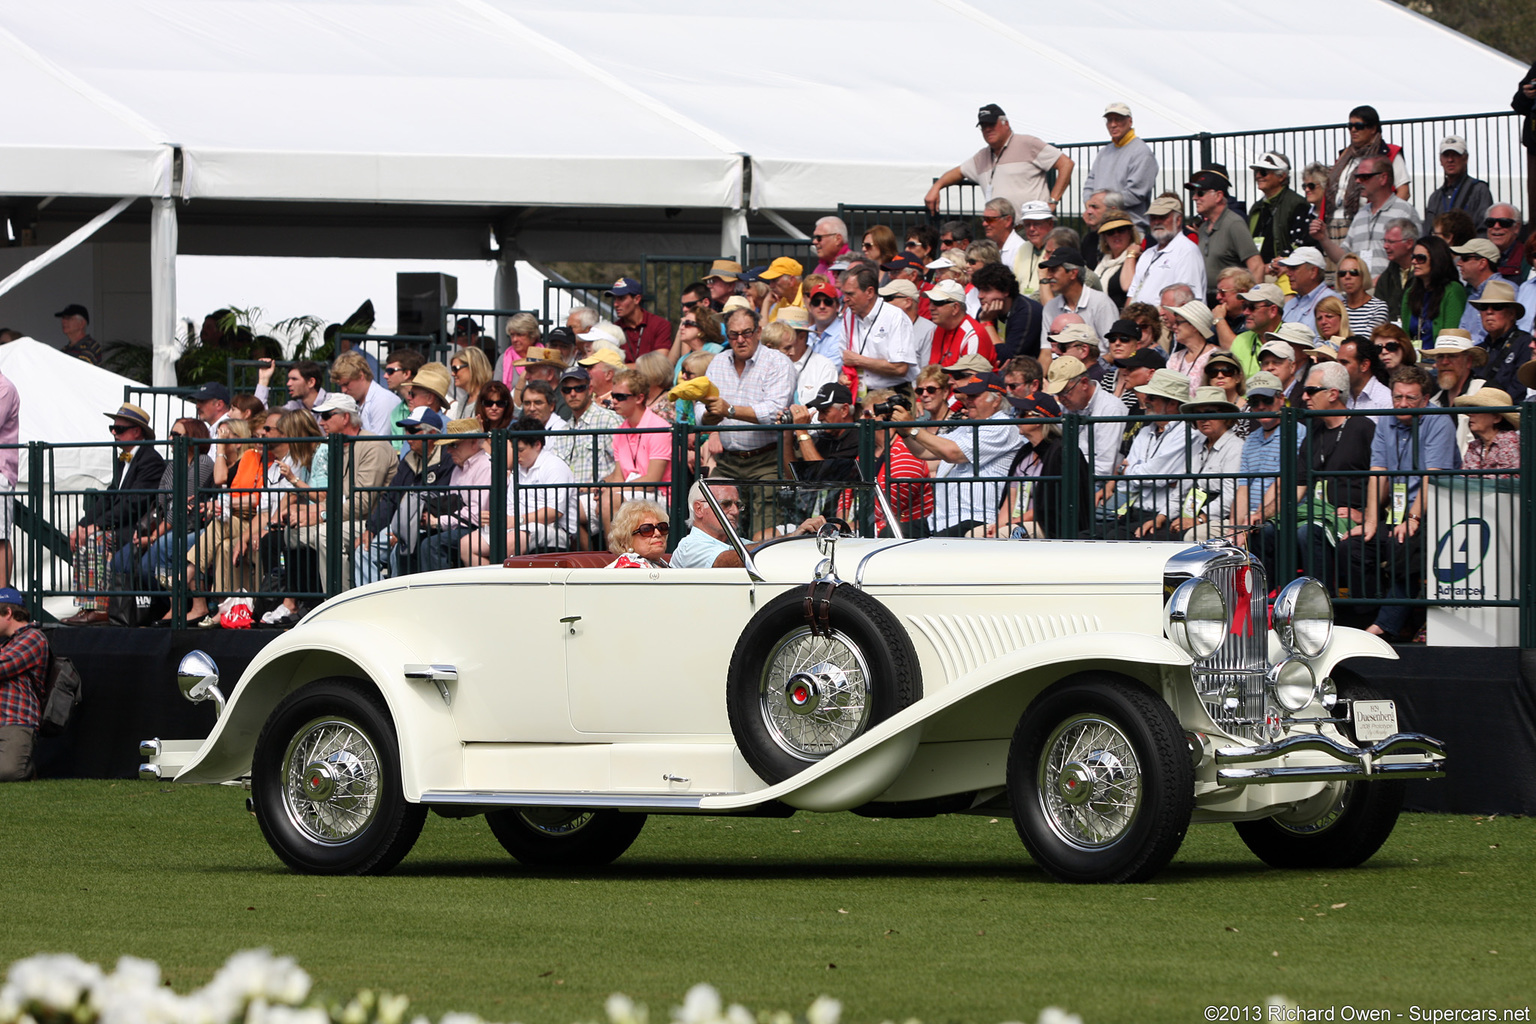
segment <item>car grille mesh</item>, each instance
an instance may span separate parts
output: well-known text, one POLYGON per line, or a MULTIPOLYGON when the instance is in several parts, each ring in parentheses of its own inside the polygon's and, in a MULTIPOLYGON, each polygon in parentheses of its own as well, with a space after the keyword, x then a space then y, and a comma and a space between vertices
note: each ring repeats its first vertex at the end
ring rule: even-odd
POLYGON ((1194 678, 1213 721, 1231 731, 1258 738, 1263 731, 1266 711, 1265 679, 1268 666, 1267 621, 1267 588, 1262 569, 1256 561, 1250 563, 1244 555, 1242 561, 1232 560, 1208 568, 1204 575, 1223 595, 1231 616, 1227 639, 1213 655, 1194 663, 1194 678), (1237 697, 1235 707, 1229 706, 1225 695, 1237 697), (1245 573, 1247 586, 1240 585, 1245 573))

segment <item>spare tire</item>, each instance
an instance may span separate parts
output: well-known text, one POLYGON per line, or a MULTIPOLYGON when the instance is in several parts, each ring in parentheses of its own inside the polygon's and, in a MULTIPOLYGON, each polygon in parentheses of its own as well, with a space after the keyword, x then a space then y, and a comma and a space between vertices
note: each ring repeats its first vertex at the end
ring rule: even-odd
MULTIPOLYGON (((905 629, 882 603, 850 585, 832 587, 825 625, 819 636, 805 617, 809 587, 797 588, 771 601, 749 621, 733 652, 727 679, 728 712, 734 738, 748 765, 770 785, 791 777, 846 745, 875 725, 922 698, 922 682, 916 652, 905 629)), ((825 585, 817 586, 818 595, 826 593, 825 585)))

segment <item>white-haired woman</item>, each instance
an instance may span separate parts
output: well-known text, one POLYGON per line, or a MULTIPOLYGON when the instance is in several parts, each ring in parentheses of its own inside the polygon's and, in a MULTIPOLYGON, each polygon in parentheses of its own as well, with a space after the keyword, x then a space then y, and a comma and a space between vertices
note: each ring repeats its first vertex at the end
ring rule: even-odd
POLYGON ((663 568, 670 526, 668 511, 656 502, 648 499, 632 499, 621 505, 613 517, 608 530, 608 546, 618 557, 607 567, 614 568, 663 568))

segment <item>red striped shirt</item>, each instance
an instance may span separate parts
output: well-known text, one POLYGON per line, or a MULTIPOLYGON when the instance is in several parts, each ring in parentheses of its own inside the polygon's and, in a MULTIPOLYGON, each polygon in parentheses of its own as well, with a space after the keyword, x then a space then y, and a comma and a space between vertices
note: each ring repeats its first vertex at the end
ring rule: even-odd
POLYGON ((0 647, 0 725, 14 725, 36 730, 39 721, 42 692, 45 685, 49 654, 48 642, 39 628, 29 626, 20 630, 0 647))
POLYGON ((934 334, 930 359, 931 364, 948 367, 964 355, 979 354, 991 364, 996 366, 996 351, 988 334, 971 316, 966 316, 957 327, 948 330, 940 328, 934 334))

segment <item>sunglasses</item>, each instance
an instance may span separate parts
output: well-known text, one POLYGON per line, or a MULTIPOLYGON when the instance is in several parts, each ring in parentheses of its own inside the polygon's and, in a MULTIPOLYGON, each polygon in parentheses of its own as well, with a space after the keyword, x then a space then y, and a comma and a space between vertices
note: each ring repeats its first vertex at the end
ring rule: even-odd
POLYGON ((1306 191, 1315 190, 1321 187, 1319 184, 1312 182, 1305 182, 1302 188, 1306 191))
POLYGON ((1360 270, 1356 269, 1341 269, 1337 271, 1337 275, 1341 277, 1347 276, 1352 277, 1358 277, 1362 276, 1360 270))
POLYGON ((1196 189, 1192 191, 1193 198, 1199 199, 1216 190, 1206 189, 1196 189))
POLYGON ((1395 353, 1401 350, 1400 343, 1393 341, 1382 343, 1381 348, 1383 352, 1390 352, 1395 353))
POLYGON ((610 397, 614 402, 624 401, 635 397, 635 395, 628 393, 622 393, 614 391, 610 393, 610 397))
POLYGON ((830 234, 814 234, 810 237, 813 243, 819 243, 821 240, 832 237, 841 237, 830 234))
POLYGON ((985 223, 990 223, 1006 219, 1002 215, 987 215, 983 214, 981 220, 985 223))
POLYGON ((461 372, 468 367, 464 364, 449 364, 453 373, 461 372))
POLYGON ((109 431, 114 435, 120 435, 140 428, 133 426, 124 426, 113 424, 109 426, 109 431))
POLYGON ((683 301, 681 304, 683 309, 690 311, 694 310, 699 304, 699 300, 692 301, 683 301))
POLYGON ((383 371, 387 375, 396 375, 405 372, 403 368, 399 366, 386 366, 383 371))
POLYGON ((1422 253, 1414 253, 1411 258, 1411 261, 1416 264, 1423 263, 1427 263, 1429 260, 1429 255, 1422 253))
POLYGON ((722 508, 744 508, 744 502, 739 499, 723 499, 718 502, 722 508))
POLYGON ((171 437, 187 437, 186 433, 182 431, 174 431, 175 430, 171 431, 171 437))
POLYGON ((686 319, 681 321, 680 322, 680 326, 689 327, 697 327, 697 320, 686 319))
POLYGON ((727 335, 730 340, 738 340, 748 338, 752 336, 756 333, 756 328, 740 331, 728 331, 727 335))
POLYGON ((509 406, 508 400, 497 398, 487 398, 481 400, 481 406, 488 408, 505 408, 509 406))
POLYGON ((1321 386, 1310 386, 1310 385, 1303 388, 1304 394, 1308 396, 1313 396, 1322 391, 1333 390, 1329 388, 1321 386))
POLYGON ((873 243, 869 242, 863 242, 861 248, 867 252, 877 250, 877 246, 873 243))
POLYGON ((1511 218, 1498 218, 1488 217, 1483 223, 1484 228, 1494 227, 1511 228, 1517 226, 1519 222, 1515 219, 1511 218))
POLYGON ((1368 130, 1373 127, 1362 122, 1349 122, 1348 125, 1349 130, 1354 131, 1361 131, 1368 130))
POLYGON ((644 523, 639 526, 633 531, 633 535, 648 537, 655 535, 659 535, 663 537, 668 536, 670 532, 670 528, 668 524, 664 523, 644 523))
POLYGON ((1219 376, 1229 376, 1234 377, 1238 376, 1238 369, 1225 366, 1219 366, 1208 369, 1208 376, 1212 377, 1219 376))
POLYGON ((826 296, 817 296, 809 300, 811 306, 823 306, 832 307, 836 305, 836 300, 826 296))
POLYGON ((583 384, 577 384, 573 385, 562 385, 560 389, 565 394, 583 393, 589 390, 589 385, 583 384))
POLYGON ((1365 181, 1385 173, 1384 171, 1379 171, 1375 172, 1366 172, 1356 173, 1354 177, 1356 181, 1365 181))
POLYGON ((921 386, 914 388, 914 392, 919 395, 935 394, 943 390, 937 386, 921 386))

